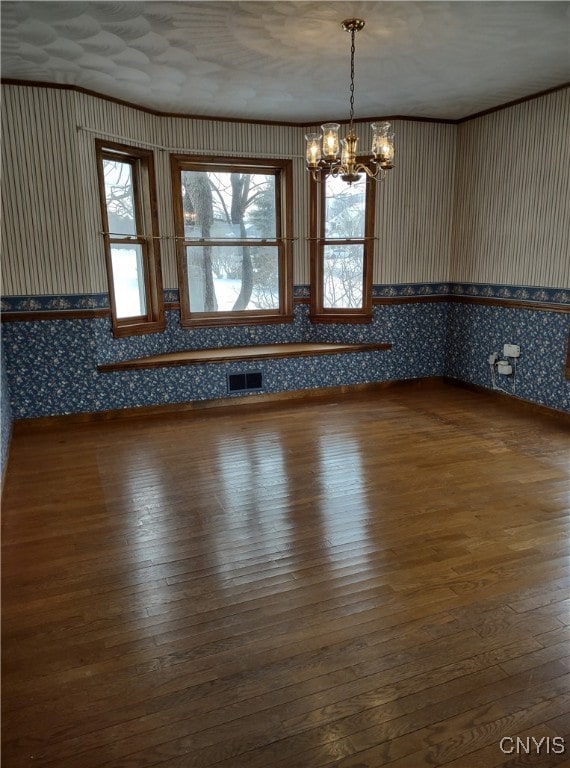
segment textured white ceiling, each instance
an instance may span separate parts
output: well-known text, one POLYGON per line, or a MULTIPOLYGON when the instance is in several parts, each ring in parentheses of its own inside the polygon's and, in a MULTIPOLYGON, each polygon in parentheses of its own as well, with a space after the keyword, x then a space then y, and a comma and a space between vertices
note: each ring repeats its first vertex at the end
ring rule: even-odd
POLYGON ((247 2, 9 2, 1 2, 1 77, 74 85, 165 112, 197 115, 307 123, 348 118, 349 96, 350 36, 339 27, 344 18, 361 17, 367 24, 356 37, 355 117, 398 116, 456 119, 562 84, 570 79, 570 2, 317 2, 307 1, 247 2))

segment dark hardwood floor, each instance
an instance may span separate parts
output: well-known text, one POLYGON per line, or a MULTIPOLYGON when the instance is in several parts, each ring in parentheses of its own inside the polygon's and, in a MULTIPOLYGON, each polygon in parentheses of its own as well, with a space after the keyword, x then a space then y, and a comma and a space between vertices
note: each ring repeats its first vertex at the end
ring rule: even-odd
POLYGON ((441 384, 313 401, 42 428, 15 426, 3 498, 3 646, 2 735, 4 768, 39 765, 57 768, 333 768, 420 768, 437 765, 455 768, 570 765, 570 532, 568 427, 484 395, 441 384))

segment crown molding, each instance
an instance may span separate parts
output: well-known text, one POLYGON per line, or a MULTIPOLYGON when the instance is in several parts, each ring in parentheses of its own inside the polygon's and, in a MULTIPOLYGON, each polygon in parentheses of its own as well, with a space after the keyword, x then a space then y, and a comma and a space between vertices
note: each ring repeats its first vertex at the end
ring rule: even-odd
MULTIPOLYGON (((167 117, 179 119, 198 120, 242 124, 280 126, 305 129, 320 124, 329 120, 330 116, 321 120, 299 122, 237 118, 212 115, 199 115, 183 113, 161 111, 71 84, 61 84, 48 82, 1 78, 0 84, 8 86, 30 87, 69 91, 86 95, 143 112, 158 117, 167 117)), ((457 119, 452 119, 399 115, 386 115, 355 118, 353 123, 366 123, 380 120, 437 123, 442 124, 459 125, 474 119, 521 104, 570 87, 570 81, 548 89, 457 119)), ((349 120, 338 120, 342 124, 348 124, 349 120)))

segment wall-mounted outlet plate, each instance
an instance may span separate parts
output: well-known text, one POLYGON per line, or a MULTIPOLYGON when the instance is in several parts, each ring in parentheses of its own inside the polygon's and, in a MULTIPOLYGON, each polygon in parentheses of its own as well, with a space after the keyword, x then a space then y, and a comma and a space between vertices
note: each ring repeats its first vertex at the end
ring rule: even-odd
POLYGON ((513 344, 504 344, 503 351, 504 356, 507 357, 518 358, 520 355, 520 346, 513 344))

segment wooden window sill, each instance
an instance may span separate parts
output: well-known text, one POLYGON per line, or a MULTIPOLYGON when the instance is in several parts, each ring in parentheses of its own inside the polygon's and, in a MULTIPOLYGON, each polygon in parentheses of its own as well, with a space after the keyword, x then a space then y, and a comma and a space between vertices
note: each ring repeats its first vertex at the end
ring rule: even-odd
POLYGON ((344 353, 389 350, 393 346, 389 343, 308 343, 285 343, 225 348, 216 348, 182 351, 163 354, 102 364, 97 366, 98 372, 110 372, 146 368, 204 364, 223 362, 309 356, 344 353))

